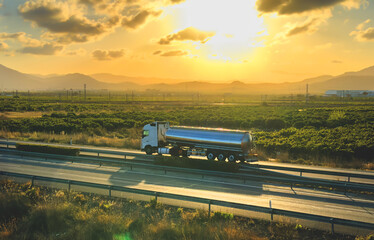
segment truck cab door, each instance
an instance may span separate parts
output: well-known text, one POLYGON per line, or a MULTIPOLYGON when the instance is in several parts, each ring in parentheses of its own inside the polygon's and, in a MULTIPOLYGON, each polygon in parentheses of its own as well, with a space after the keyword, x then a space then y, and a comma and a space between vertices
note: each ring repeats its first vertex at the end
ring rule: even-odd
POLYGON ((158 147, 158 140, 157 131, 157 127, 155 123, 151 123, 153 124, 148 124, 143 127, 142 135, 141 150, 144 150, 146 146, 157 147, 158 147))

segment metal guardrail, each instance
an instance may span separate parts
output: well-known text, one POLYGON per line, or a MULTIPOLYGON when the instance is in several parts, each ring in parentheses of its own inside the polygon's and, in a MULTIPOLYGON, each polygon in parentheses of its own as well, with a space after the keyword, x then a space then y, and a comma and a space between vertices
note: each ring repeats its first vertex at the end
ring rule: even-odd
POLYGON ((254 164, 250 164, 251 167, 265 169, 269 169, 287 171, 300 172, 300 177, 304 173, 309 173, 325 175, 338 176, 346 177, 349 179, 346 181, 350 182, 350 178, 372 179, 374 179, 374 175, 368 174, 355 173, 343 172, 327 170, 307 169, 303 168, 291 167, 276 166, 268 165, 254 164))
POLYGON ((154 169, 163 171, 165 175, 169 172, 176 172, 193 174, 197 175, 201 175, 202 179, 204 176, 221 177, 230 178, 242 180, 244 184, 248 180, 256 181, 281 183, 290 185, 291 189, 298 184, 303 186, 308 185, 316 187, 324 186, 323 187, 339 189, 345 192, 348 190, 374 192, 374 185, 360 184, 334 181, 330 180, 317 180, 312 178, 293 176, 285 176, 281 177, 269 176, 268 173, 262 176, 249 174, 221 172, 206 170, 184 168, 165 166, 135 162, 130 160, 124 160, 98 158, 94 157, 70 156, 50 154, 30 152, 20 151, 12 149, 0 149, 0 151, 23 156, 39 157, 45 159, 56 159, 73 162, 83 162, 81 161, 97 162, 100 166, 104 163, 124 165, 125 166, 129 166, 131 170, 135 167, 154 169))
POLYGON ((87 182, 66 179, 46 177, 0 171, 0 175, 23 178, 29 178, 34 186, 34 180, 62 183, 68 184, 68 190, 70 191, 72 185, 82 186, 103 189, 108 189, 108 196, 111 197, 113 190, 118 191, 153 196, 154 196, 156 201, 158 197, 198 203, 208 204, 209 217, 210 215, 212 205, 251 211, 270 214, 272 221, 273 219, 273 215, 277 215, 301 219, 326 223, 331 224, 331 232, 334 233, 334 225, 340 225, 360 228, 372 230, 374 229, 374 223, 370 223, 358 221, 311 214, 292 211, 279 209, 268 207, 264 207, 246 204, 204 198, 187 196, 186 195, 174 194, 162 192, 156 192, 147 190, 110 185, 87 182))

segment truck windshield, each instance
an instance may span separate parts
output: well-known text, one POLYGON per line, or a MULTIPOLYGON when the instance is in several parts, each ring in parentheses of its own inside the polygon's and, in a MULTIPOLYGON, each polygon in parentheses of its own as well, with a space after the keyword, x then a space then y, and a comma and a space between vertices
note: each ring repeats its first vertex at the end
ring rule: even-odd
POLYGON ((143 138, 149 135, 149 130, 143 130, 142 137, 143 138))

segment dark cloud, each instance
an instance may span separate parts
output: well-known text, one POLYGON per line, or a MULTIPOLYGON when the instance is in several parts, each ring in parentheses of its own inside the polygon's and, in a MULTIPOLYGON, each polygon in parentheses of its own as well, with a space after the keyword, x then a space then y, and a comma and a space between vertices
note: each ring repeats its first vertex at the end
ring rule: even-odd
POLYGON ((202 43, 204 43, 209 40, 209 38, 215 35, 215 33, 211 32, 207 32, 201 31, 192 27, 190 27, 176 33, 168 35, 163 38, 160 39, 158 43, 162 45, 167 45, 171 43, 173 41, 183 41, 188 40, 195 41, 199 41, 202 43))
POLYGON ((151 17, 157 17, 163 12, 161 11, 155 11, 143 10, 134 15, 129 17, 124 17, 122 21, 122 26, 132 29, 136 29, 146 23, 147 20, 151 17))
POLYGON ((42 55, 54 55, 62 50, 63 48, 62 46, 56 45, 50 43, 46 43, 40 46, 32 47, 31 46, 25 47, 20 50, 20 52, 29 54, 42 55))
POLYGON ((159 50, 157 52, 156 50, 153 54, 153 55, 157 55, 163 52, 159 50))
POLYGON ((181 56, 187 55, 188 53, 184 51, 180 50, 173 50, 175 51, 170 51, 162 53, 160 56, 166 57, 181 56))
MULTIPOLYGON (((59 43, 68 44, 72 42, 85 42, 91 39, 107 32, 119 23, 119 16, 114 16, 93 20, 84 17, 80 11, 74 8, 69 10, 69 8, 66 2, 46 1, 38 0, 40 1, 28 1, 24 4, 18 7, 19 14, 26 20, 30 21, 36 25, 50 30, 46 35, 59 43)), ((100 0, 79 0, 84 3, 95 3, 100 2, 100 0)))
POLYGON ((125 53, 124 50, 95 50, 92 54, 92 55, 95 59, 100 61, 111 60, 118 58, 123 57, 125 53))
POLYGON ((24 19, 29 20, 35 23, 40 27, 46 28, 50 31, 56 33, 82 33, 90 35, 97 35, 103 33, 105 30, 102 24, 90 22, 89 20, 83 18, 79 18, 72 16, 65 20, 61 17, 62 11, 57 8, 46 6, 34 6, 34 8, 25 9, 21 8, 19 12, 24 19))
POLYGON ((257 6, 257 10, 262 13, 270 13, 275 12, 279 14, 279 15, 283 15, 301 13, 314 10, 321 9, 325 9, 346 1, 347 0, 257 0, 256 4, 257 6))
POLYGON ((286 35, 289 36, 291 36, 302 33, 313 31, 316 30, 313 27, 316 22, 316 19, 314 19, 300 26, 297 26, 289 30, 286 35))

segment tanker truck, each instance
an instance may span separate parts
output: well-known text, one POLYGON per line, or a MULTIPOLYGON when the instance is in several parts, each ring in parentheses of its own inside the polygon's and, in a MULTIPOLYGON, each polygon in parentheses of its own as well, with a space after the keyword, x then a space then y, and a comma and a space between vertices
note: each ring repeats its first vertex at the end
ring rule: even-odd
POLYGON ((187 157, 193 155, 202 156, 206 156, 208 160, 215 160, 216 158, 220 161, 225 161, 227 158, 231 163, 238 160, 245 161, 251 161, 256 160, 256 154, 253 154, 254 147, 252 135, 248 132, 245 131, 231 130, 216 128, 187 127, 181 126, 170 126, 168 122, 162 122, 158 121, 145 125, 142 132, 141 150, 145 152, 148 156, 157 153, 160 155, 165 154, 169 154, 173 156, 182 156, 187 157))

